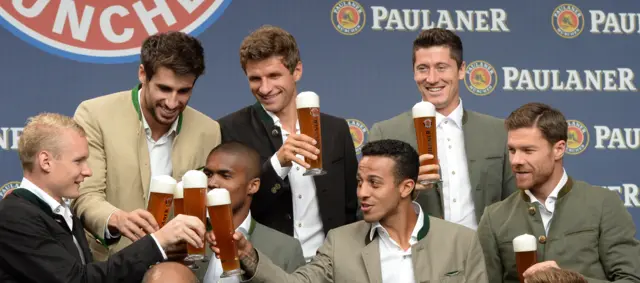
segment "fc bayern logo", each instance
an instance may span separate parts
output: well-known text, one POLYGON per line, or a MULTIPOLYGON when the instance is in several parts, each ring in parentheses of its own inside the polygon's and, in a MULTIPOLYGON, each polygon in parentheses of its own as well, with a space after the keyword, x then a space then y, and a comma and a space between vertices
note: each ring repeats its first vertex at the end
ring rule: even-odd
POLYGON ((334 5, 331 12, 331 17, 332 23, 335 29, 339 32, 345 35, 354 35, 358 33, 363 29, 366 22, 366 15, 363 7, 358 2, 352 1, 340 1, 334 5))
POLYGON ((361 150, 365 143, 367 139, 368 135, 368 129, 366 125, 362 121, 355 119, 347 119, 347 121, 354 144, 357 156, 361 154, 361 150))
POLYGON ((176 1, 134 0, 103 1, 93 0, 25 1, 6 1, 0 5, 0 24, 16 36, 46 52, 81 62, 102 63, 106 64, 132 62, 138 59, 142 42, 149 36, 160 32, 173 31, 180 31, 197 36, 219 18, 232 0, 180 0, 176 1))
POLYGON ((577 120, 567 120, 568 126, 568 133, 567 147, 566 152, 569 154, 576 155, 582 153, 587 147, 589 143, 589 133, 586 126, 581 122, 577 120))
POLYGON ((4 197, 6 194, 14 189, 18 188, 20 184, 21 183, 16 181, 12 181, 5 184, 0 187, 0 199, 4 198, 4 197))
POLYGON ((577 6, 570 4, 563 4, 555 8, 553 12, 551 20, 554 31, 560 36, 568 39, 577 37, 584 29, 584 16, 581 10, 577 6))
POLYGON ((464 83, 468 90, 472 93, 479 96, 484 96, 488 95, 494 91, 496 87, 498 81, 498 77, 496 71, 492 65, 484 61, 477 60, 479 61, 474 61, 467 65, 465 72, 464 83))

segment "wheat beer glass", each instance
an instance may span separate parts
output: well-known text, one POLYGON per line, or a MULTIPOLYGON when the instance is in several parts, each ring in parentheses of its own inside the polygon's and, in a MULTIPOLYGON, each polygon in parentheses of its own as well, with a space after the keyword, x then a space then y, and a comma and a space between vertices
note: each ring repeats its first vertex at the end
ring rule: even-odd
POLYGON ((180 214, 185 214, 184 211, 184 195, 183 182, 181 181, 179 182, 178 182, 175 188, 173 198, 174 198, 173 202, 174 210, 174 216, 176 216, 180 214))
POLYGON ((219 258, 224 272, 221 274, 221 278, 233 276, 244 273, 241 269, 235 241, 232 237, 235 231, 232 219, 232 211, 229 191, 220 187, 207 192, 207 205, 212 227, 216 240, 217 246, 220 250, 219 258))
MULTIPOLYGON (((200 219, 204 223, 206 224, 206 198, 208 177, 201 171, 197 170, 191 170, 186 172, 182 179, 183 183, 184 201, 184 215, 194 216, 200 219)), ((205 256, 205 247, 198 248, 188 244, 187 247, 188 255, 185 259, 185 261, 190 261, 207 260, 205 256)))
POLYGON ((166 174, 152 177, 150 184, 150 193, 147 205, 147 210, 152 214, 161 229, 167 222, 167 221, 172 203, 176 184, 176 180, 166 174))
MULTIPOLYGON (((434 156, 435 158, 422 162, 421 166, 433 164, 437 166, 438 162, 437 135, 436 130, 436 110, 434 105, 426 101, 423 101, 416 103, 412 109, 412 113, 419 155, 429 154, 434 156)), ((441 180, 433 180, 431 181, 423 180, 419 182, 424 185, 439 183, 443 181, 441 180)), ((438 174, 438 171, 426 172, 432 174, 438 174)))
POLYGON ((323 175, 327 173, 323 168, 322 155, 322 139, 319 102, 319 96, 313 92, 308 91, 299 93, 296 98, 297 112, 300 129, 300 133, 309 136, 317 141, 316 147, 320 150, 316 160, 308 159, 310 160, 305 160, 310 166, 303 175, 306 176, 314 176, 323 175))
POLYGON ((537 263, 537 242, 536 238, 532 235, 527 234, 523 234, 513 239, 513 246, 515 254, 517 271, 520 282, 525 283, 524 279, 523 274, 527 269, 537 263))

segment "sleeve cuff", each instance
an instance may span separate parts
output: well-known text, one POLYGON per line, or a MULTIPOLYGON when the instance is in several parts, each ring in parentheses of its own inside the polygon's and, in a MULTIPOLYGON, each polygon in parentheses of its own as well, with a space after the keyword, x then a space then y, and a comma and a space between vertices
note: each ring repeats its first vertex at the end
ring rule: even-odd
POLYGON ((291 167, 282 167, 277 157, 277 153, 271 157, 270 161, 273 168, 277 175, 283 180, 286 178, 289 173, 291 169, 291 167))
POLYGON ((156 239, 155 235, 151 234, 151 236, 155 242, 162 255, 164 260, 167 260, 168 258, 164 250, 161 246, 157 239, 156 239))
POLYGON ((112 235, 109 231, 108 225, 110 217, 115 213, 115 211, 111 213, 107 219, 106 223, 105 224, 105 230, 104 228, 105 234, 105 239, 113 239, 117 238, 121 236, 119 232, 117 232, 113 234, 112 235))

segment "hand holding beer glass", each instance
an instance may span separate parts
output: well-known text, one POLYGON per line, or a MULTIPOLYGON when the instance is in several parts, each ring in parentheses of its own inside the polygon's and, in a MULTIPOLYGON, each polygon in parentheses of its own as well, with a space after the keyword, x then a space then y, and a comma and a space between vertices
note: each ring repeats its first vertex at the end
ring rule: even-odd
POLYGON ((237 249, 233 236, 235 231, 233 221, 230 196, 228 190, 221 188, 217 188, 207 192, 207 206, 210 217, 212 229, 216 239, 216 244, 220 251, 218 255, 222 265, 223 271, 221 278, 234 276, 243 274, 238 256, 237 249))
POLYGON ((513 239, 513 246, 515 254, 516 260, 516 267, 519 279, 521 283, 525 282, 523 274, 526 270, 537 263, 537 241, 534 235, 524 234, 513 239))
MULTIPOLYGON (((423 173, 430 174, 434 174, 439 176, 438 153, 436 123, 436 110, 434 105, 426 101, 422 101, 417 103, 416 103, 412 109, 412 113, 416 135, 417 144, 421 162, 421 176, 423 173), (428 169, 427 172, 422 172, 424 167, 431 167, 434 169, 428 169), (423 157, 427 154, 434 157, 430 159, 423 157)), ((425 186, 442 182, 441 178, 435 179, 418 180, 420 184, 425 186)))
MULTIPOLYGON (((196 170, 190 170, 182 177, 184 196, 184 214, 196 217, 206 224, 206 195, 208 179, 206 175, 202 171, 196 170)), ((185 261, 196 261, 201 260, 206 261, 205 250, 204 246, 200 248, 191 245, 187 245, 188 256, 185 259, 185 261)))
POLYGON ((297 114, 300 127, 300 133, 308 136, 312 138, 317 142, 316 146, 319 151, 315 160, 313 159, 305 160, 310 166, 303 175, 306 176, 316 176, 323 175, 327 173, 323 168, 322 155, 322 142, 321 123, 320 114, 319 97, 315 92, 306 91, 298 94, 296 98, 297 114))
POLYGON ((176 183, 176 180, 166 174, 152 177, 150 184, 150 194, 147 205, 147 209, 153 216, 158 224, 159 228, 162 228, 167 222, 170 210, 173 200, 176 183))

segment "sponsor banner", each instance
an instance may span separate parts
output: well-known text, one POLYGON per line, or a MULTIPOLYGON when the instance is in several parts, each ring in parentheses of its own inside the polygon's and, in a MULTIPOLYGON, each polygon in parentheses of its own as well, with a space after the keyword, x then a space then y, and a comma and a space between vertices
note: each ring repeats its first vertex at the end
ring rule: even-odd
POLYGON ((0 187, 0 200, 10 193, 12 190, 18 188, 20 184, 20 182, 16 181, 11 181, 5 184, 0 187))
POLYGON ((346 119, 349 126, 350 131, 354 144, 356 154, 360 159, 361 155, 362 148, 368 140, 369 131, 366 125, 362 121, 355 119, 346 119))
POLYGON ((18 142, 23 131, 23 127, 0 127, 0 150, 18 150, 18 142))
POLYGON ((551 24, 554 31, 561 37, 568 39, 575 38, 582 34, 585 29, 585 25, 587 25, 589 33, 593 34, 626 35, 636 35, 640 34, 640 8, 636 11, 626 11, 622 13, 616 13, 599 10, 589 10, 587 15, 583 14, 582 10, 578 6, 571 4, 563 4, 556 7, 552 13, 551 24), (589 19, 589 24, 585 24, 585 18, 589 19))
POLYGON ((640 208, 640 191, 639 186, 635 184, 625 183, 625 184, 610 186, 603 186, 610 190, 618 192, 620 195, 625 207, 630 208, 640 208))

